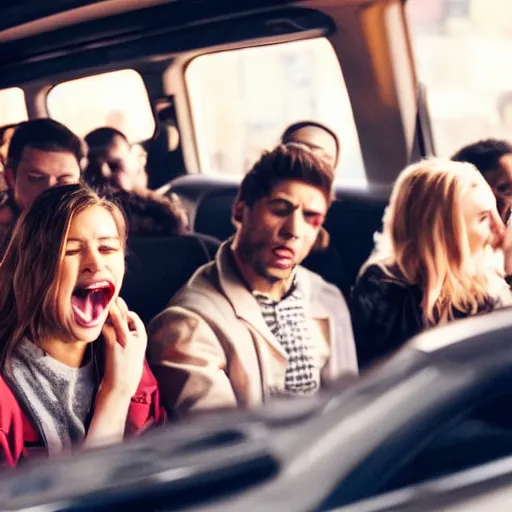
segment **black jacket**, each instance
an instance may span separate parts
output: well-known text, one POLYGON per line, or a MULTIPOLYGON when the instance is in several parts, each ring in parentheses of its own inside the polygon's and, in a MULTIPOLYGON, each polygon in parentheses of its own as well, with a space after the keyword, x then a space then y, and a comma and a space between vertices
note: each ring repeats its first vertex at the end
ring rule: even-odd
MULTIPOLYGON (((352 318, 359 365, 361 369, 373 362, 389 354, 400 347, 411 338, 426 328, 421 309, 422 293, 419 285, 412 285, 403 280, 388 276, 378 265, 369 265, 357 280, 353 293, 352 302, 352 318)), ((490 312, 497 307, 498 302, 490 298, 478 307, 478 313, 490 312)), ((467 317, 470 313, 454 309, 453 316, 456 319, 467 317)), ((392 274, 396 275, 397 271, 392 269, 392 274)))
POLYGON ((378 265, 370 265, 359 277, 353 290, 352 307, 352 318, 359 365, 361 369, 393 351, 401 346, 410 338, 423 330, 424 324, 420 307, 422 298, 420 287, 389 277, 378 265))

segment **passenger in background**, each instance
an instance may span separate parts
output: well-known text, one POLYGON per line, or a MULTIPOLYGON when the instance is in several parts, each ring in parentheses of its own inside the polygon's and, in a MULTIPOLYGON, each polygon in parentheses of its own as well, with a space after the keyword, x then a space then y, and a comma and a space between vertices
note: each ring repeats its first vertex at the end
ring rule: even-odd
POLYGON ((231 407, 253 407, 275 396, 306 396, 316 393, 322 384, 346 372, 354 374, 358 372, 350 315, 345 301, 337 288, 299 265, 315 244, 332 198, 333 172, 331 166, 303 146, 288 144, 265 153, 243 180, 232 212, 237 234, 221 246, 215 261, 200 268, 187 284, 172 300, 168 307, 150 323, 148 355, 158 381, 164 405, 178 414, 190 411, 231 407))
POLYGON ((144 193, 136 192, 131 193, 107 187, 103 189, 102 196, 119 204, 123 209, 128 221, 130 235, 145 236, 172 236, 189 234, 190 232, 187 216, 178 197, 174 195, 170 198, 158 194, 148 190, 144 193))
POLYGON ((501 217, 506 224, 509 221, 512 207, 512 144, 505 140, 491 139, 485 139, 463 147, 452 156, 452 160, 471 163, 479 170, 491 187, 497 199, 498 209, 501 217))
POLYGON ((122 440, 125 434, 141 432, 151 424, 163 421, 156 382, 145 361, 147 335, 143 324, 136 314, 129 311, 118 295, 124 275, 126 227, 122 212, 114 204, 102 199, 80 184, 53 188, 41 194, 17 224, 0 269, 0 421, 0 463, 12 466, 34 453, 46 452, 51 456, 70 450, 75 443, 87 447, 122 440))
POLYGON ((181 235, 189 232, 188 217, 178 197, 173 193, 169 198, 148 189, 146 172, 142 165, 142 155, 133 151, 125 135, 113 128, 104 127, 95 130, 84 137, 88 147, 88 165, 84 173, 84 180, 102 196, 118 202, 124 210, 128 219, 130 234, 139 235, 181 235))
POLYGON ((313 121, 301 121, 291 125, 286 129, 281 138, 281 142, 284 144, 291 142, 301 143, 306 145, 316 153, 322 157, 335 169, 339 161, 340 146, 338 138, 332 130, 324 125, 313 121))
POLYGON ((512 295, 504 278, 497 272, 494 255, 495 249, 503 244, 505 229, 497 211, 496 200, 491 189, 476 168, 469 164, 434 158, 411 165, 402 172, 395 184, 385 216, 383 233, 377 238, 375 250, 363 267, 356 283, 353 295, 353 320, 359 363, 362 368, 398 348, 406 341, 426 328, 482 312, 487 312, 504 305, 512 304, 512 295))
POLYGON ((9 144, 5 172, 8 189, 0 204, 0 260, 13 226, 21 212, 28 208, 41 193, 48 188, 58 185, 78 183, 81 175, 81 165, 84 154, 82 141, 66 127, 55 120, 45 118, 23 122, 16 127, 9 144))
POLYGON ((148 189, 148 176, 146 171, 147 159, 147 153, 143 146, 139 143, 131 144, 131 150, 138 162, 140 170, 138 174, 138 178, 136 181, 136 189, 140 189, 144 190, 148 189))
POLYGON ((133 150, 126 136, 118 130, 110 127, 103 127, 94 130, 84 137, 88 147, 88 154, 89 164, 85 176, 90 186, 99 187, 108 184, 116 188, 130 192, 139 189, 145 190, 147 182, 146 171, 141 164, 141 159, 133 150))

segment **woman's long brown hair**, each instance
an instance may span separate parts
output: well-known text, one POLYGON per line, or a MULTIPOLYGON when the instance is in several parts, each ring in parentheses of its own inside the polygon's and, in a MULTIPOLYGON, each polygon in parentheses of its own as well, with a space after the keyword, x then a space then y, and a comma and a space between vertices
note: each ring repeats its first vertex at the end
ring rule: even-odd
POLYGON ((0 265, 0 373, 13 349, 20 340, 25 337, 35 342, 47 336, 59 333, 68 334, 67 328, 57 314, 56 297, 60 265, 63 255, 65 243, 71 222, 75 215, 93 206, 100 206, 110 211, 116 223, 122 243, 126 238, 126 225, 122 211, 114 203, 100 198, 85 185, 66 185, 48 189, 39 196, 29 210, 22 215, 16 225, 4 257, 0 265))

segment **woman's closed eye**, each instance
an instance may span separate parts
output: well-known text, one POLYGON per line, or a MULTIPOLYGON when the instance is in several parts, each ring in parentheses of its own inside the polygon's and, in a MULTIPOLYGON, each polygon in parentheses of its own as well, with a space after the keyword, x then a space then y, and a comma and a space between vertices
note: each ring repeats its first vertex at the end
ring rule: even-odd
MULTIPOLYGON (((116 253, 120 251, 120 246, 112 244, 102 244, 97 247, 97 251, 103 254, 112 254, 116 253)), ((82 246, 77 246, 75 247, 70 247, 66 249, 65 254, 67 256, 71 256, 79 254, 83 248, 82 246)))
POLYGON ((102 245, 99 247, 99 251, 105 254, 117 253, 120 249, 120 247, 112 245, 102 245))
POLYGON ((490 220, 490 216, 489 212, 485 212, 480 215, 479 220, 481 222, 485 222, 490 220))

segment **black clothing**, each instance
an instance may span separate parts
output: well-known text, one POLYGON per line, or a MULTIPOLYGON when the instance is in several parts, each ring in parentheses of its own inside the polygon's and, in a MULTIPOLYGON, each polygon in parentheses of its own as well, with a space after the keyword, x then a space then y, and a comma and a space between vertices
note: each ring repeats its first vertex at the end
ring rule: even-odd
MULTIPOLYGON (((351 307, 354 332, 359 365, 361 369, 378 359, 388 355, 403 345, 408 340, 428 327, 425 323, 421 309, 422 291, 418 285, 412 285, 401 279, 387 275, 379 265, 369 265, 359 277, 354 288, 351 307)), ((490 312, 496 308, 497 302, 490 299, 479 307, 479 313, 490 312)), ((467 317, 468 313, 464 311, 455 310, 453 316, 457 319, 467 317)), ((391 268, 393 276, 399 275, 397 270, 391 268)))
POLYGON ((404 344, 408 339, 422 331, 424 326, 420 304, 422 298, 419 286, 412 286, 404 281, 389 277, 378 265, 370 265, 359 277, 353 290, 352 305, 352 318, 359 365, 361 369, 378 359, 390 353, 404 344))

